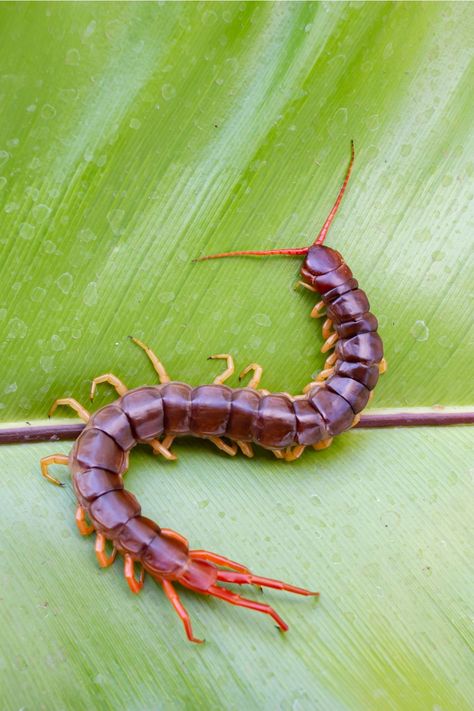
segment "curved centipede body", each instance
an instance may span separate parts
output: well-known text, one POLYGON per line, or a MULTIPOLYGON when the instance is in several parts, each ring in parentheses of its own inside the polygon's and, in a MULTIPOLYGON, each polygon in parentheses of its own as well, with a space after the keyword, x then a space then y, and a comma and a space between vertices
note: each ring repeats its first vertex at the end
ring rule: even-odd
POLYGON ((120 398, 91 415, 75 401, 69 398, 55 401, 52 410, 60 404, 71 405, 87 423, 68 456, 54 455, 41 460, 42 474, 51 481, 59 483, 47 470, 51 463, 69 464, 78 504, 76 522, 83 536, 96 531, 96 555, 102 568, 111 565, 118 551, 123 555, 125 576, 132 591, 137 594, 143 585, 144 570, 161 583, 167 596, 183 622, 188 639, 195 642, 190 619, 174 587, 175 581, 199 593, 218 597, 234 605, 245 607, 270 615, 282 631, 288 626, 271 606, 241 596, 218 583, 250 584, 275 588, 303 595, 318 594, 280 581, 255 575, 245 566, 210 551, 190 549, 185 538, 172 530, 162 528, 141 514, 141 507, 134 495, 124 488, 123 476, 128 466, 128 453, 138 443, 147 443, 166 458, 175 459, 169 449, 175 437, 190 435, 209 439, 229 454, 236 454, 238 447, 246 456, 253 456, 253 443, 273 451, 278 458, 290 460, 298 458, 306 447, 326 448, 335 436, 352 427, 367 403, 384 367, 382 342, 377 332, 377 319, 370 311, 368 299, 340 254, 322 244, 346 188, 354 157, 353 149, 351 161, 337 200, 315 243, 308 248, 213 255, 212 258, 240 254, 275 254, 306 255, 301 270, 302 284, 322 297, 311 313, 318 318, 326 308, 323 332, 326 339, 322 352, 334 349, 321 373, 297 396, 258 390, 261 367, 254 363, 242 372, 255 371, 248 387, 230 388, 223 382, 233 371, 232 358, 226 354, 211 357, 227 359, 227 369, 212 384, 193 387, 183 382, 171 381, 164 367, 153 352, 139 340, 133 339, 150 357, 161 383, 129 390, 115 375, 106 374, 93 380, 91 397, 98 383, 107 381, 115 387, 120 398), (135 578, 134 563, 142 564, 140 580, 135 578), (106 552, 106 540, 113 544, 112 555, 106 552))

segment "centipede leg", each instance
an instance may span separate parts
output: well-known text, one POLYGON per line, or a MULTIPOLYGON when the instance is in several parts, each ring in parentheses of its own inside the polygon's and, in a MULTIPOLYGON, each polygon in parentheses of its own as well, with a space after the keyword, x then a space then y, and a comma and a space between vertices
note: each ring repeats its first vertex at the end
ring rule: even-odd
POLYGON ((50 464, 57 464, 68 465, 68 456, 61 454, 56 454, 54 455, 50 455, 41 459, 40 462, 41 472, 44 478, 45 478, 52 483, 58 486, 63 486, 62 482, 61 482, 50 474, 48 470, 50 464))
POLYGON ((332 444, 333 438, 334 437, 330 437, 330 438, 325 439, 313 445, 313 449, 318 450, 322 450, 327 448, 332 444))
POLYGON ((239 376, 239 381, 243 379, 248 372, 253 371, 254 373, 247 386, 248 387, 253 389, 257 389, 263 374, 263 367, 256 363, 250 363, 247 367, 243 369, 239 376))
POLYGON ((106 551, 106 540, 105 536, 101 533, 97 533, 96 537, 95 550, 98 562, 100 567, 105 568, 110 566, 115 560, 117 551, 115 547, 114 547, 110 556, 107 556, 106 551))
POLYGON ((322 353, 325 353, 331 349, 336 343, 339 339, 339 337, 337 333, 332 333, 326 340, 322 347, 320 349, 322 353))
MULTIPOLYGON (((170 438, 165 438, 162 443, 157 438, 150 440, 149 440, 144 443, 151 446, 155 454, 160 454, 166 459, 172 461, 176 460, 178 458, 170 452, 166 443, 170 438)), ((171 438, 171 442, 172 442, 174 438, 171 438)))
POLYGON ((333 323, 331 319, 327 318, 323 324, 322 329, 322 335, 325 340, 332 334, 332 329, 333 323))
POLYGON ((379 364, 379 374, 383 374, 387 371, 388 363, 387 365, 387 360, 384 358, 383 357, 379 364))
POLYGON ((85 510, 79 505, 76 510, 75 521, 80 534, 84 536, 90 535, 95 529, 93 525, 87 523, 86 519, 85 510))
POLYGON ((189 614, 183 605, 178 595, 170 581, 162 579, 161 582, 166 595, 178 615, 182 620, 188 639, 193 642, 198 643, 203 643, 204 640, 196 638, 193 636, 192 626, 189 614))
POLYGON ((219 437, 209 437, 208 439, 218 448, 226 453, 230 456, 235 456, 237 452, 237 445, 230 445, 225 442, 219 437))
POLYGON ((247 608, 266 614, 272 617, 281 631, 288 631, 288 626, 278 614, 270 605, 261 603, 247 599, 237 594, 226 588, 215 585, 212 585, 208 588, 207 593, 213 596, 224 600, 230 604, 247 608))
POLYGON ((134 565, 134 560, 129 554, 125 554, 124 559, 124 575, 127 582, 131 590, 134 594, 138 594, 143 587, 144 583, 144 569, 142 566, 141 571, 140 578, 138 581, 135 576, 134 565))
POLYGON ((188 547, 188 540, 181 534, 172 529, 165 528, 161 528, 161 533, 168 537, 172 538, 184 545, 187 549, 188 547))
POLYGON ((159 380, 161 384, 170 382, 170 378, 164 366, 152 350, 148 346, 138 339, 133 337, 130 337, 133 342, 145 351, 146 354, 151 362, 156 373, 158 374, 159 380))
POLYGON ((111 373, 107 373, 97 377, 92 381, 90 393, 90 400, 93 400, 96 390, 97 385, 103 383, 108 383, 114 387, 118 395, 121 396, 128 392, 128 389, 122 381, 118 377, 111 373))
POLYGON ((233 375, 235 369, 233 359, 230 354, 216 354, 208 357, 208 360, 223 359, 227 361, 227 366, 225 370, 218 376, 214 379, 213 384, 223 384, 227 379, 233 375))
POLYGON ((78 402, 72 398, 61 398, 54 401, 48 413, 48 417, 51 417, 57 408, 57 407, 61 405, 68 406, 76 412, 83 421, 87 423, 89 421, 91 414, 78 402))
POLYGON ((252 458, 254 455, 253 449, 250 443, 238 440, 237 439, 236 443, 244 455, 250 458, 252 458))
POLYGON ((319 318, 325 315, 326 314, 322 311, 325 307, 325 305, 323 301, 319 301, 313 308, 310 314, 311 318, 319 318))
POLYGON ((283 458, 287 461, 294 461, 298 459, 302 454, 305 448, 305 445, 297 445, 285 451, 283 458))
POLYGON ((246 574, 250 574, 250 570, 244 565, 220 555, 213 552, 202 549, 189 551, 189 555, 192 560, 201 560, 211 562, 215 564, 224 566, 240 573, 246 574))

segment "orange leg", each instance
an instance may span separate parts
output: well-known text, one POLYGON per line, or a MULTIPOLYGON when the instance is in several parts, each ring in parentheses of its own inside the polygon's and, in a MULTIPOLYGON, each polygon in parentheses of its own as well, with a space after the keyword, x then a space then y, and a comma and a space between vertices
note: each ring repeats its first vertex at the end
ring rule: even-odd
POLYGON ((255 455, 254 454, 251 444, 249 442, 237 441, 236 442, 236 443, 241 450, 244 455, 250 458, 251 458, 255 455))
POLYGON ((134 560, 130 555, 126 554, 124 557, 124 574, 128 584, 131 590, 134 594, 138 594, 143 587, 144 581, 144 571, 143 566, 141 572, 140 579, 137 581, 135 577, 134 566, 134 560))
POLYGON ((111 373, 107 373, 97 377, 92 381, 90 393, 90 400, 93 400, 96 390, 97 385, 106 382, 113 386, 119 396, 121 396, 127 393, 128 389, 122 381, 118 377, 111 373))
POLYGON ((106 551, 106 540, 105 536, 101 533, 97 533, 95 546, 95 550, 98 561, 100 567, 105 568, 110 566, 115 560, 117 551, 115 545, 110 556, 107 556, 106 551))
POLYGON ((314 307, 311 312, 310 316, 313 318, 319 318, 325 315, 326 314, 322 312, 325 307, 325 305, 323 301, 319 301, 314 307))
POLYGON ((85 511, 81 506, 78 506, 76 510, 75 520, 80 534, 84 536, 89 535, 95 530, 93 524, 88 524, 86 520, 85 511))
POLYGON ((233 375, 234 371, 234 364, 232 356, 229 354, 216 354, 208 357, 208 360, 213 359, 225 359, 227 363, 226 369, 218 376, 214 379, 213 384, 220 384, 224 383, 227 379, 233 375))
POLYGON ((251 584, 286 591, 305 596, 319 596, 319 593, 291 585, 285 582, 275 579, 255 575, 249 571, 245 573, 225 571, 219 570, 217 574, 217 580, 238 585, 251 584))
POLYGON ((237 452, 237 445, 229 445, 225 442, 219 437, 209 437, 209 440, 215 444, 218 448, 226 453, 231 456, 235 456, 237 452))
POLYGON ((215 597, 222 599, 231 604, 244 607, 250 609, 270 615, 279 627, 281 631, 288 631, 288 626, 284 621, 272 607, 268 605, 244 598, 228 589, 220 587, 216 585, 213 585, 208 588, 207 593, 215 597))
POLYGON ((186 546, 187 549, 189 545, 188 541, 185 537, 172 529, 165 528, 161 528, 161 533, 165 535, 178 541, 186 546))
POLYGON ((250 570, 245 566, 218 554, 205 550, 202 549, 198 550, 191 550, 189 555, 192 560, 202 560, 214 563, 215 564, 225 566, 240 573, 250 574, 250 570))
POLYGON ((263 374, 263 367, 256 363, 251 363, 245 368, 241 372, 239 376, 239 381, 243 379, 248 372, 253 371, 254 374, 248 384, 247 387, 254 389, 258 387, 263 374))
POLYGON ((305 448, 305 445, 296 445, 293 447, 289 447, 285 452, 283 458, 287 461, 294 461, 298 459, 302 454, 305 448))
POLYGON ((176 612, 181 619, 183 623, 188 639, 193 642, 198 643, 202 643, 205 641, 194 637, 190 618, 189 614, 183 605, 177 593, 169 580, 161 580, 166 595, 173 606, 176 612))
POLYGON ((317 443, 312 446, 316 450, 322 450, 327 448, 332 444, 333 438, 334 437, 330 437, 317 443))
POLYGON ((42 475, 49 481, 54 484, 58 486, 64 486, 64 484, 54 477, 50 475, 48 469, 50 464, 59 464, 68 465, 68 456, 60 454, 55 455, 50 455, 41 459, 40 463, 42 475))
POLYGON ((61 405, 68 406, 76 412, 83 421, 87 423, 90 418, 90 413, 79 403, 75 399, 71 398, 62 398, 55 400, 48 413, 48 417, 52 416, 58 406, 61 405))
POLYGON ((152 350, 148 346, 138 339, 133 337, 130 337, 133 342, 145 351, 146 354, 151 362, 156 373, 158 374, 159 380, 161 384, 165 383, 170 382, 170 378, 164 366, 152 350))
POLYGON ((322 329, 322 334, 324 339, 326 340, 332 333, 331 329, 332 329, 333 324, 332 320, 328 318, 323 324, 322 329))

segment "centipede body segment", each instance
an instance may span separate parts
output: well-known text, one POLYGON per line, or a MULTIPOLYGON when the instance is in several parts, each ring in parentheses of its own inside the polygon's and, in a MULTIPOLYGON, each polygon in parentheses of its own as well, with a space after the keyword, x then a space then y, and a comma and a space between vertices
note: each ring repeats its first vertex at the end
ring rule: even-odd
POLYGON ((145 571, 159 583, 183 623, 189 641, 200 642, 193 634, 191 622, 174 586, 176 582, 194 591, 269 615, 283 632, 288 626, 270 605, 245 598, 225 586, 230 584, 263 586, 307 596, 319 594, 283 582, 253 574, 246 566, 207 550, 190 550, 186 538, 169 529, 165 529, 142 515, 140 505, 135 496, 124 488, 123 476, 127 469, 129 452, 139 443, 146 443, 166 459, 176 458, 170 448, 177 437, 192 436, 210 439, 216 446, 230 455, 240 452, 251 458, 254 444, 272 451, 280 459, 291 461, 299 457, 307 447, 323 449, 330 445, 333 437, 351 428, 366 405, 385 365, 376 316, 371 313, 367 297, 339 252, 322 245, 338 208, 348 181, 354 157, 352 149, 351 163, 335 204, 314 244, 310 247, 266 252, 242 252, 214 255, 204 259, 247 254, 258 256, 266 254, 305 256, 301 271, 302 284, 322 298, 310 314, 315 317, 325 316, 323 353, 331 352, 320 374, 305 387, 302 394, 293 397, 285 393, 272 393, 258 388, 262 372, 261 366, 253 362, 241 373, 242 377, 253 371, 248 387, 230 388, 224 382, 235 370, 230 354, 220 354, 211 357, 226 360, 227 369, 210 384, 193 387, 183 382, 171 380, 164 366, 150 348, 136 338, 132 340, 146 352, 158 376, 159 384, 130 390, 111 372, 95 378, 92 384, 91 399, 98 384, 108 382, 116 389, 119 399, 90 415, 84 407, 71 398, 56 400, 50 413, 59 405, 71 406, 86 423, 69 456, 52 455, 41 461, 42 474, 55 484, 60 483, 48 471, 49 464, 68 463, 78 503, 76 520, 80 534, 96 533, 96 553, 100 567, 111 566, 118 552, 124 557, 124 574, 132 593, 141 591, 145 571), (134 571, 135 563, 141 564, 141 577, 137 580, 134 571), (112 541, 112 554, 106 552, 106 540, 112 541))

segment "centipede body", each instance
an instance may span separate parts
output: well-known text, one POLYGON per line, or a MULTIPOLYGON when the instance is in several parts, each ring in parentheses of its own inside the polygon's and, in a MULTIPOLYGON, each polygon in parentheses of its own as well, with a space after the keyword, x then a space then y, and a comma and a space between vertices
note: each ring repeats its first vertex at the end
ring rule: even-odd
POLYGON ((376 317, 371 313, 368 299, 339 252, 322 244, 346 187, 354 155, 337 200, 315 243, 308 248, 272 251, 284 254, 305 254, 301 271, 302 283, 311 291, 319 293, 321 299, 311 314, 317 318, 326 310, 323 331, 326 341, 323 351, 334 349, 320 375, 307 385, 303 394, 293 397, 285 393, 270 393, 258 389, 259 373, 257 364, 248 367, 255 372, 250 387, 232 388, 223 383, 224 375, 212 384, 193 387, 183 382, 171 381, 160 361, 148 347, 134 339, 148 354, 160 379, 160 384, 128 390, 115 375, 107 374, 95 379, 93 385, 106 381, 114 385, 120 398, 91 415, 71 399, 59 400, 55 404, 68 404, 75 408, 87 423, 67 459, 57 454, 42 461, 43 475, 57 483, 47 470, 50 463, 68 463, 78 503, 76 519, 81 534, 96 532, 96 552, 101 567, 110 565, 118 552, 124 556, 126 578, 133 592, 140 592, 144 570, 159 582, 183 622, 188 638, 196 642, 189 617, 172 585, 175 581, 197 592, 219 597, 235 605, 247 607, 270 615, 283 631, 287 625, 269 605, 246 599, 218 583, 255 584, 282 589, 304 595, 317 594, 276 580, 254 575, 247 567, 209 551, 190 549, 184 537, 142 516, 139 501, 124 488, 123 476, 128 466, 128 454, 139 443, 148 443, 167 458, 173 458, 170 448, 175 437, 192 436, 210 439, 228 454, 235 454, 238 448, 247 456, 253 456, 253 443, 272 451, 280 458, 290 460, 300 456, 306 447, 325 448, 335 436, 352 427, 367 404, 384 365, 383 348, 376 317), (134 574, 134 562, 142 565, 142 577, 138 581, 134 574), (108 556, 105 551, 105 540, 113 543, 113 554, 108 556))

